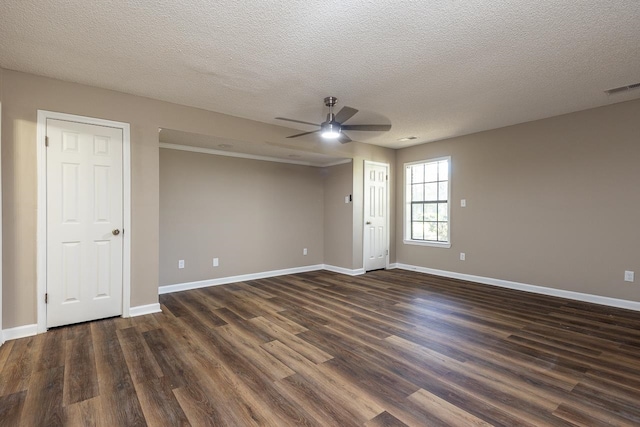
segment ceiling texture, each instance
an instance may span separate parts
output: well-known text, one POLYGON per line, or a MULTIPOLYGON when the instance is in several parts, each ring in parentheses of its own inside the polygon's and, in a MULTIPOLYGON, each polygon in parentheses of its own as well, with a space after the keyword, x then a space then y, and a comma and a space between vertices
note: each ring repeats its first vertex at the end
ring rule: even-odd
POLYGON ((347 132, 353 140, 394 148, 423 143, 638 98, 640 89, 608 96, 604 90, 640 82, 640 0, 593 1, 523 0, 266 0, 262 1, 166 0, 90 1, 82 0, 3 0, 0 4, 0 67, 192 106, 280 126, 292 127, 292 134, 315 128, 275 120, 276 115, 320 124, 327 114, 322 99, 329 95, 338 97, 337 109, 345 105, 361 110, 347 124, 393 124, 390 132, 347 132), (417 139, 398 141, 413 135, 417 139))

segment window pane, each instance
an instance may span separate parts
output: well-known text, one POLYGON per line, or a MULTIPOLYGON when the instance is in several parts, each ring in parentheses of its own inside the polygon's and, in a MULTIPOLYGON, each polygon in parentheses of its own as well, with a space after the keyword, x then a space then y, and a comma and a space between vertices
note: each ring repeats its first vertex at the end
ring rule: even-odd
POLYGON ((424 199, 423 192, 424 194, 424 184, 413 184, 412 187, 412 201, 423 201, 424 199))
POLYGON ((443 182, 439 182, 438 185, 438 200, 448 200, 448 183, 449 182, 445 181, 443 182))
POLYGON ((425 182, 434 182, 438 180, 438 163, 433 162, 435 163, 430 163, 425 166, 425 182))
POLYGON ((439 223, 433 222, 428 222, 424 223, 424 239, 427 240, 431 240, 436 241, 437 239, 437 224, 439 223))
POLYGON ((405 177, 406 208, 410 209, 406 218, 405 227, 406 238, 419 241, 436 242, 449 242, 449 202, 449 184, 450 160, 438 160, 426 161, 420 164, 409 165, 405 167, 405 177))
POLYGON ((447 241, 449 240, 448 231, 448 223, 438 223, 438 240, 441 241, 447 241))
POLYGON ((423 231, 423 223, 421 222, 413 222, 412 225, 412 234, 411 238, 413 239, 417 239, 421 240, 424 238, 423 231))
POLYGON ((448 203, 438 203, 438 216, 437 220, 440 221, 448 221, 448 203))
POLYGON ((419 164, 421 165, 417 165, 411 166, 411 182, 414 183, 420 183, 424 182, 424 164, 419 164))
POLYGON ((425 196, 424 200, 429 201, 433 201, 438 200, 437 195, 438 184, 436 183, 429 183, 424 185, 425 192, 425 196))
POLYGON ((412 221, 422 221, 423 219, 423 205, 421 204, 413 204, 412 207, 412 221))
POLYGON ((438 204, 432 203, 429 204, 425 204, 424 220, 429 221, 436 221, 438 220, 437 216, 438 212, 437 207, 438 204))
POLYGON ((448 162, 449 161, 446 160, 438 162, 438 166, 439 172, 438 170, 439 178, 437 178, 441 181, 446 180, 448 180, 448 162))

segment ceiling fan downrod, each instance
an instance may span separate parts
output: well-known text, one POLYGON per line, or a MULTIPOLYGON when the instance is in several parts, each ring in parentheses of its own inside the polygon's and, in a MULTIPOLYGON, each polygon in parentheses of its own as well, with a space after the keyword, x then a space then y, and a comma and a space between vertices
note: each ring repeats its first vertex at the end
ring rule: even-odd
POLYGON ((335 116, 333 112, 333 108, 336 104, 337 102, 337 98, 332 96, 329 96, 324 98, 324 100, 325 106, 329 107, 329 113, 327 117, 327 123, 333 122, 335 118, 335 116))
POLYGON ((327 120, 320 125, 321 127, 320 135, 324 138, 331 139, 335 139, 340 137, 341 133, 341 124, 335 121, 335 116, 333 112, 333 108, 337 102, 337 98, 330 96, 324 99, 325 105, 329 108, 329 112, 327 116, 327 120))

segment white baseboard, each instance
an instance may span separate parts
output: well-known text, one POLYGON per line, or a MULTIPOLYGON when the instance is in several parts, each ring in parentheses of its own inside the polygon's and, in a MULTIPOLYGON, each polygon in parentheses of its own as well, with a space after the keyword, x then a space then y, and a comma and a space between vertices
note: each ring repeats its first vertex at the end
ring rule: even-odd
POLYGON ((233 283, 279 276, 313 271, 322 270, 324 266, 320 264, 279 270, 256 273, 213 279, 160 286, 159 289, 159 294, 163 294, 187 290, 233 283))
POLYGON ((398 263, 391 263, 390 265, 389 263, 388 269, 397 269, 398 267, 398 263))
POLYGON ((356 269, 349 269, 325 264, 325 265, 322 266, 322 269, 334 272, 351 276, 355 276, 364 274, 365 273, 364 268, 356 269))
POLYGON ((129 316, 132 317, 161 312, 161 308, 159 303, 150 304, 146 305, 131 307, 129 312, 129 316))
POLYGON ((579 301, 632 310, 636 311, 640 311, 640 302, 613 298, 584 293, 546 287, 498 279, 453 272, 397 263, 396 268, 451 278, 469 281, 501 287, 529 292, 579 301))
POLYGON ((17 327, 2 330, 2 338, 6 341, 27 337, 37 335, 37 324, 32 324, 30 325, 25 325, 17 327))

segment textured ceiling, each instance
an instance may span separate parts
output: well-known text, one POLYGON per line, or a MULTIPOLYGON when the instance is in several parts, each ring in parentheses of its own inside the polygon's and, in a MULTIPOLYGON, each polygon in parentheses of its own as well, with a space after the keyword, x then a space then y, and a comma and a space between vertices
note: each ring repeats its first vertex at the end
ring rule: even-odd
MULTIPOLYGON (((401 147, 552 116, 640 97, 640 90, 607 97, 603 90, 640 81, 640 0, 593 1, 455 0, 285 0, 281 1, 145 0, 114 1, 58 0, 3 0, 0 4, 0 67, 101 87, 202 108, 269 123, 290 126, 273 118, 279 115, 313 122, 323 121, 323 97, 336 95, 340 103, 362 110, 348 123, 391 122, 393 129, 385 133, 350 132, 354 140, 391 147, 401 147), (398 142, 405 136, 417 136, 412 142, 398 142)), ((298 129, 313 130, 303 124, 298 129)))

